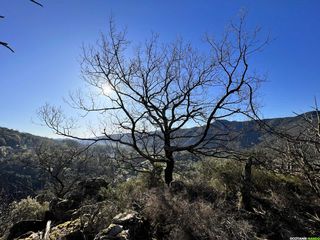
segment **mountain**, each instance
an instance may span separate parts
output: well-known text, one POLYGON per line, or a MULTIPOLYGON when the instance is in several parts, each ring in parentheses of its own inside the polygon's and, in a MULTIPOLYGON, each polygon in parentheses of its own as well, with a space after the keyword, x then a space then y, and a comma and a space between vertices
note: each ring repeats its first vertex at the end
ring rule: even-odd
MULTIPOLYGON (((250 148, 258 145, 270 137, 269 133, 261 128, 261 123, 254 121, 237 121, 219 120, 212 124, 208 134, 208 139, 212 137, 215 133, 232 132, 236 137, 232 145, 237 148, 250 148)), ((37 136, 27 133, 22 133, 18 131, 6 128, 0 128, 0 147, 9 147, 13 149, 19 149, 23 148, 26 149, 31 148, 46 140, 60 142, 62 139, 51 139, 37 136)), ((291 117, 273 118, 262 120, 264 124, 274 129, 288 131, 292 133, 297 133, 301 127, 305 125, 304 117, 316 119, 317 116, 315 111, 313 111, 291 117)), ((195 136, 203 130, 203 127, 191 127, 193 128, 182 129, 176 134, 180 136, 187 136, 183 138, 183 144, 188 145, 196 141, 195 136)), ((127 134, 126 139, 130 139, 130 134, 127 134)), ((119 137, 121 135, 114 135, 119 137)))
MULTIPOLYGON (((268 141, 269 142, 275 139, 277 137, 270 133, 270 129, 279 132, 284 132, 296 135, 304 129, 307 125, 305 118, 316 120, 317 118, 317 113, 313 111, 290 117, 264 119, 260 121, 256 121, 252 120, 248 121, 238 121, 218 120, 211 124, 205 140, 211 141, 205 145, 207 149, 219 148, 220 144, 227 145, 229 148, 237 150, 250 149, 259 146, 268 141), (215 139, 212 142, 211 139, 215 139)), ((188 146, 197 142, 204 130, 204 126, 197 127, 181 129, 175 132, 175 137, 172 138, 172 145, 184 146, 188 146)), ((164 141, 157 137, 153 137, 157 134, 154 133, 142 135, 136 139, 144 139, 142 140, 137 140, 138 145, 143 146, 162 146, 164 141)), ((124 135, 118 134, 112 136, 116 139, 121 137, 124 140, 130 142, 131 138, 131 134, 128 133, 124 135)))
MULTIPOLYGON (((211 138, 216 134, 230 133, 230 136, 226 137, 224 140, 228 141, 231 135, 231 139, 229 142, 230 146, 237 149, 249 149, 257 146, 267 141, 269 141, 275 138, 268 130, 272 129, 281 132, 286 132, 295 135, 302 131, 306 126, 307 128, 305 118, 311 119, 316 122, 317 117, 317 113, 313 111, 291 117, 273 118, 267 119, 263 119, 261 122, 252 120, 250 121, 237 121, 219 120, 213 123, 210 128, 208 134, 207 139, 211 138)), ((178 134, 180 136, 195 136, 203 131, 204 127, 192 127, 194 128, 185 129, 181 130, 178 134)), ((183 139, 185 145, 191 144, 195 142, 197 138, 190 137, 183 139)), ((214 146, 214 143, 211 144, 214 146)))
POLYGON ((36 145, 40 143, 42 141, 47 138, 37 136, 27 133, 22 133, 18 131, 6 128, 0 127, 0 147, 10 147, 14 149, 23 148, 31 148, 36 145))

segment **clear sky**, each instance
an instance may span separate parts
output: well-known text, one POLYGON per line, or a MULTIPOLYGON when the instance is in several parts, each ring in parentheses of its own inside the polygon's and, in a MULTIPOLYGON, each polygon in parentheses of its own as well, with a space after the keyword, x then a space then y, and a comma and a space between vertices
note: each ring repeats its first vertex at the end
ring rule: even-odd
POLYGON ((274 41, 251 64, 259 73, 267 75, 267 81, 261 87, 259 101, 264 106, 261 110, 264 117, 291 116, 293 111, 300 113, 311 110, 314 97, 320 98, 320 13, 320 1, 316 0, 38 0, 45 6, 41 8, 27 0, 0 0, 0 15, 4 15, 6 19, 0 19, 0 41, 7 41, 16 50, 14 54, 0 46, 0 126, 40 135, 52 136, 49 130, 39 125, 36 113, 38 108, 47 103, 58 105, 64 104, 63 99, 69 92, 81 86, 81 81, 79 64, 82 44, 93 44, 99 37, 100 32, 106 32, 109 16, 113 15, 119 27, 127 27, 130 39, 134 41, 142 41, 149 37, 151 32, 159 33, 162 40, 171 40, 179 36, 195 44, 199 43, 206 32, 217 35, 222 33, 227 23, 234 19, 241 8, 247 9, 249 26, 261 26, 265 32, 270 32, 274 41))

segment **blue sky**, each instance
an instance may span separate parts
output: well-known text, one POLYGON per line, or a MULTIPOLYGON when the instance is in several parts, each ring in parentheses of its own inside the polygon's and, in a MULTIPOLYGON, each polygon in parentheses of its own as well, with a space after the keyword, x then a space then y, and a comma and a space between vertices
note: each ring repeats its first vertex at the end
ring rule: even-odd
POLYGON ((7 17, 0 21, 0 40, 9 42, 16 52, 13 54, 1 46, 0 51, 0 126, 40 135, 52 136, 49 130, 39 125, 36 113, 38 108, 47 103, 58 105, 65 104, 62 99, 82 84, 79 65, 82 44, 93 44, 99 37, 100 32, 106 32, 109 16, 113 15, 119 28, 127 27, 129 38, 135 42, 144 41, 153 32, 159 33, 162 40, 167 41, 180 37, 197 45, 205 33, 220 35, 230 20, 234 20, 240 9, 245 8, 248 13, 248 27, 261 26, 265 32, 270 32, 274 40, 250 65, 260 73, 267 75, 267 81, 262 86, 259 92, 259 101, 262 105, 261 111, 264 117, 291 116, 293 111, 300 113, 311 109, 314 97, 320 98, 319 58, 320 54, 320 1, 316 0, 204 0, 67 0, 38 0, 43 3, 44 9, 25 0, 0 0, 0 14, 7 17))

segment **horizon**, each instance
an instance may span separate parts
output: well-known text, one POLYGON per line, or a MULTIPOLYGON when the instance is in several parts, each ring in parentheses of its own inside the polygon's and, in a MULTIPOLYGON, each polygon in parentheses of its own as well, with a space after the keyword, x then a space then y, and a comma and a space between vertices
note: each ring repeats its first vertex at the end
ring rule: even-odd
POLYGON ((270 33, 273 40, 262 53, 258 53, 252 66, 258 73, 267 75, 267 81, 263 83, 258 93, 259 103, 263 106, 260 110, 264 119, 293 116, 295 112, 299 113, 310 112, 315 98, 319 98, 320 81, 315 69, 317 69, 317 57, 320 53, 320 31, 317 27, 320 17, 317 12, 320 2, 316 1, 260 1, 205 1, 201 4, 192 1, 180 2, 163 1, 159 2, 139 1, 135 3, 128 1, 104 1, 100 0, 90 1, 41 1, 43 8, 26 1, 13 4, 10 0, 5 0, 0 15, 6 16, 0 23, 1 41, 7 41, 15 51, 14 55, 4 47, 0 47, 0 57, 3 62, 0 68, 1 83, 0 105, 1 111, 0 126, 39 136, 60 138, 47 128, 39 125, 36 114, 37 110, 46 103, 61 105, 65 105, 63 98, 68 96, 68 93, 82 86, 79 64, 82 44, 94 44, 99 37, 100 32, 107 32, 107 20, 113 15, 119 29, 127 27, 129 39, 136 43, 142 42, 149 37, 152 31, 159 34, 161 41, 167 42, 178 37, 182 37, 196 46, 200 46, 201 39, 205 33, 221 36, 225 27, 230 21, 235 19, 240 9, 246 9, 248 13, 247 21, 249 27, 261 26, 264 33, 270 33))
MULTIPOLYGON (((75 138, 63 136, 55 134, 52 134, 52 136, 44 136, 38 135, 28 132, 21 131, 17 129, 7 128, 9 127, 0 126, 0 128, 3 128, 14 131, 18 131, 20 133, 26 134, 30 134, 37 137, 42 137, 51 139, 56 140, 62 140, 73 139, 75 138)), ((318 112, 315 110, 311 111, 309 111, 301 113, 292 113, 295 115, 291 116, 286 116, 270 118, 264 118, 260 119, 263 121, 268 120, 282 119, 299 117, 299 116, 303 115, 318 112)), ((240 123, 246 122, 255 121, 254 119, 244 120, 234 120, 222 119, 217 121, 239 122, 237 123, 242 122, 240 123)), ((182 130, 190 129, 196 127, 202 127, 200 126, 192 126, 188 127, 182 128, 182 130)), ((94 137, 98 137, 96 136, 89 136, 88 138, 94 137)), ((79 140, 82 141, 86 141, 84 138, 83 140, 79 140)), ((319 112, 320 114, 320 111, 318 111, 319 112)))

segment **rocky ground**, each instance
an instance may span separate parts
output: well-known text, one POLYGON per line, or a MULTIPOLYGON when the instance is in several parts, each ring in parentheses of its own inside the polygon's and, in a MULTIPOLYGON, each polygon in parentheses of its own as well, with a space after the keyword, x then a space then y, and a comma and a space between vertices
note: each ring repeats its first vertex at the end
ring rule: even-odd
POLYGON ((78 183, 75 189, 64 199, 55 199, 50 202, 49 209, 46 213, 43 220, 24 220, 16 223, 10 228, 9 233, 6 239, 10 240, 17 239, 33 240, 50 239, 58 239, 79 240, 92 239, 96 240, 111 239, 125 240, 128 239, 151 239, 149 235, 149 224, 137 211, 131 210, 126 210, 122 213, 120 213, 113 217, 110 225, 104 228, 96 234, 92 230, 92 221, 96 214, 98 216, 100 210, 99 205, 106 204, 105 200, 99 193, 102 188, 107 189, 108 183, 102 179, 97 178, 78 183), (88 210, 97 212, 90 213, 84 213, 88 210))
MULTIPOLYGON (((236 168, 214 169, 219 176, 210 172, 206 175, 198 169, 195 175, 187 176, 193 181, 173 181, 169 187, 163 184, 153 188, 148 188, 145 184, 145 178, 133 178, 116 186, 112 186, 102 178, 94 178, 79 182, 74 187, 72 191, 62 198, 51 198, 45 213, 36 219, 25 218, 15 222, 8 229, 2 239, 12 240, 17 239, 40 240, 44 239, 89 240, 150 240, 235 239, 287 239, 291 237, 320 236, 320 210, 319 199, 311 193, 309 188, 297 178, 289 178, 278 174, 254 171, 252 191, 252 211, 246 211, 239 206, 239 186, 237 186, 239 179, 236 168)), ((43 202, 47 201, 46 196, 41 194, 36 197, 36 201, 43 202)))

